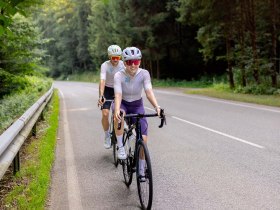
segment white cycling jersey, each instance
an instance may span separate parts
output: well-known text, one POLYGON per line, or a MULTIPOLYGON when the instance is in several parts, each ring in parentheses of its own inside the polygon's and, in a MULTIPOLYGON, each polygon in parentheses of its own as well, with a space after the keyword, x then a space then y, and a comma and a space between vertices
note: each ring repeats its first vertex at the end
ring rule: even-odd
POLYGON ((100 78, 101 80, 105 80, 105 86, 113 88, 114 86, 114 75, 119 71, 124 68, 124 64, 123 61, 120 60, 117 66, 113 66, 111 62, 109 61, 105 61, 101 66, 100 78))
POLYGON ((136 101, 137 100, 141 99, 143 89, 145 90, 152 89, 152 87, 150 75, 148 71, 144 69, 141 68, 140 67, 134 77, 132 77, 128 74, 125 72, 125 68, 115 74, 114 79, 114 92, 117 93, 121 93, 122 95, 122 99, 128 102, 136 101))

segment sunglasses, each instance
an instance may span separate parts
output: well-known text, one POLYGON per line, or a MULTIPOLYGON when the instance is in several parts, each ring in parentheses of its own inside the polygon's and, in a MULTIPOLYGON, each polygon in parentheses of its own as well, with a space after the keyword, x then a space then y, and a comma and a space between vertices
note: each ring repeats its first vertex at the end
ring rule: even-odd
POLYGON ((120 60, 121 58, 121 56, 111 56, 111 60, 116 61, 120 60))
POLYGON ((141 60, 129 60, 125 61, 126 65, 131 66, 132 64, 137 65, 139 65, 141 60))

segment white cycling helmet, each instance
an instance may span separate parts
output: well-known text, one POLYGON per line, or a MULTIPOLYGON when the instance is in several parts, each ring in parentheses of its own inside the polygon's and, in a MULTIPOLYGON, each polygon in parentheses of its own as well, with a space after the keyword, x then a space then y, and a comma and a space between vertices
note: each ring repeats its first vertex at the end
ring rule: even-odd
POLYGON ((108 47, 108 56, 121 56, 122 54, 122 52, 121 48, 117 45, 112 45, 108 47))
POLYGON ((123 50, 122 56, 124 61, 131 60, 140 60, 142 57, 141 51, 137 48, 135 47, 127 47, 127 48, 123 50))

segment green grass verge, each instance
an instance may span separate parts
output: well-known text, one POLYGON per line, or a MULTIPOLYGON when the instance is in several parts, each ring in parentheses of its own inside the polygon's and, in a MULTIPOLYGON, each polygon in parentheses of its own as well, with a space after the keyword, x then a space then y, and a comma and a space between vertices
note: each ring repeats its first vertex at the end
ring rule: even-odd
POLYGON ((214 88, 203 88, 199 89, 192 89, 184 91, 185 93, 192 94, 196 94, 208 96, 223 99, 238 101, 243 102, 253 103, 257 104, 273 106, 280 107, 280 95, 253 95, 249 94, 233 93, 228 91, 222 90, 218 90, 214 88))
POLYGON ((27 158, 21 161, 21 169, 13 178, 13 182, 17 183, 12 189, 6 196, 4 200, 6 209, 44 209, 46 202, 49 187, 51 178, 51 170, 55 155, 55 149, 57 134, 58 127, 59 105, 59 100, 58 95, 56 89, 45 114, 45 122, 41 123, 39 127, 41 131, 36 135, 39 137, 31 139, 30 143, 25 147, 24 152, 26 154, 27 158))

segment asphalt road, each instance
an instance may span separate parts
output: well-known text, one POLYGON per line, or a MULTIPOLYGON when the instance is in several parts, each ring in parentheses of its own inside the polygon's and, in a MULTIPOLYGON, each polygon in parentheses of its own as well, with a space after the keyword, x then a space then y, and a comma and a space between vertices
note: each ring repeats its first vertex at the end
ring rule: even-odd
MULTIPOLYGON (((159 103, 164 108, 167 115, 167 126, 161 129, 157 127, 160 121, 156 118, 149 118, 149 147, 152 163, 154 183, 154 192, 153 209, 255 209, 280 209, 280 109, 271 107, 216 99, 207 97, 183 94, 179 91, 159 89, 154 91, 159 103)), ((124 185, 121 167, 116 168, 113 164, 112 150, 103 149, 103 133, 101 125, 101 111, 97 108, 98 84, 71 82, 55 82, 55 87, 59 89, 60 101, 60 126, 58 135, 55 165, 52 172, 52 182, 48 209, 140 209, 135 178, 129 189, 124 185)), ((151 112, 151 106, 145 99, 146 112, 151 112)))

